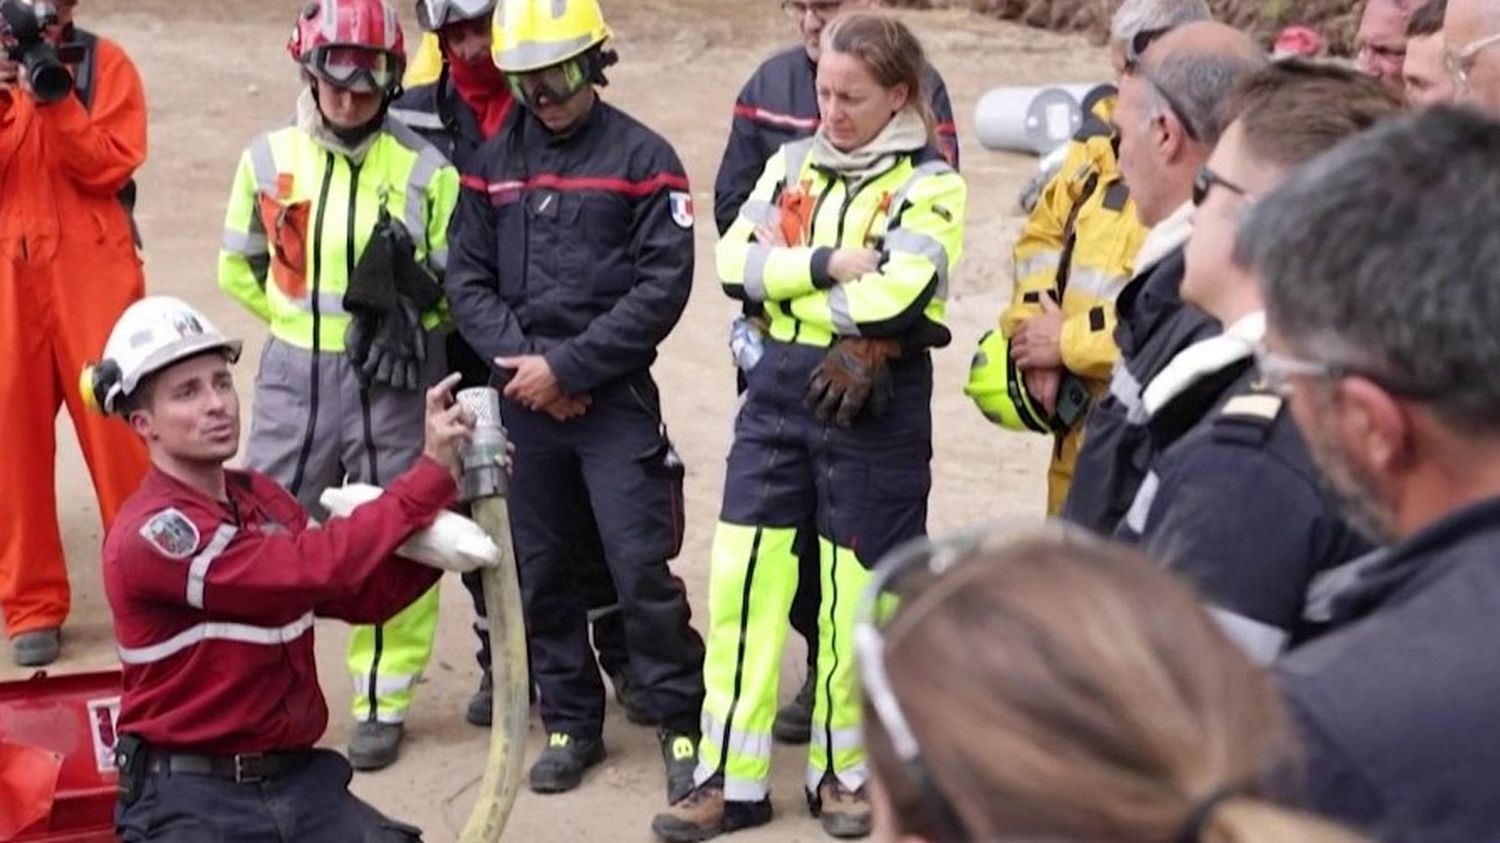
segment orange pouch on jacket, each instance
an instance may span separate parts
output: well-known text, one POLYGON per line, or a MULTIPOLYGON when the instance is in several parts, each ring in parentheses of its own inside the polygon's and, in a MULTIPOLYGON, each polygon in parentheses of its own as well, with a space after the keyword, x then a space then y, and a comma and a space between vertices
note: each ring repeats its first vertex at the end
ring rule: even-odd
POLYGON ((301 299, 306 297, 308 290, 306 275, 306 236, 311 215, 311 202, 307 200, 286 204, 261 192, 258 197, 261 220, 273 253, 271 270, 273 279, 277 286, 289 299, 301 299))
POLYGON ((780 231, 787 247, 803 246, 810 232, 811 217, 815 204, 808 181, 800 185, 783 191, 778 201, 780 231))

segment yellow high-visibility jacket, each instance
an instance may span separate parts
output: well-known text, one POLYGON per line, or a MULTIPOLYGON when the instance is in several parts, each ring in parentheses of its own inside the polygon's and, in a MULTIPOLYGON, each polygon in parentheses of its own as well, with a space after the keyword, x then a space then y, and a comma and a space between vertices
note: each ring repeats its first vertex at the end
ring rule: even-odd
POLYGON ((1115 323, 1114 301, 1132 275, 1133 261, 1148 231, 1138 220, 1133 202, 1118 170, 1109 122, 1116 100, 1111 96, 1097 103, 1079 133, 1070 142, 1065 164, 1047 184, 1014 249, 1015 282, 1011 305, 1000 316, 1000 327, 1007 337, 1026 319, 1041 312, 1040 296, 1050 295, 1059 302, 1064 318, 1061 336, 1061 354, 1064 367, 1085 381, 1097 396, 1105 388, 1119 353, 1112 336, 1115 323))
POLYGON ((827 347, 838 337, 926 337, 925 345, 945 345, 949 335, 943 324, 949 278, 961 255, 966 195, 964 179, 932 149, 899 155, 890 169, 856 185, 811 163, 812 138, 787 143, 769 160, 755 188, 717 247, 717 270, 726 293, 735 299, 764 303, 772 339, 827 347), (801 244, 777 247, 756 242, 756 225, 780 225, 779 201, 786 190, 801 190, 812 207, 801 244), (837 285, 826 271, 832 250, 839 248, 873 248, 882 254, 878 270, 852 282, 837 285))
MULTIPOLYGON (((448 226, 458 200, 458 174, 439 151, 399 121, 389 118, 357 166, 346 156, 327 150, 302 129, 292 125, 259 136, 242 155, 229 199, 219 260, 218 278, 221 288, 270 326, 271 335, 298 348, 342 352, 350 316, 341 304, 349 279, 383 210, 406 226, 416 246, 416 257, 441 278, 448 256, 448 226)), ((446 307, 442 304, 423 317, 429 330, 445 321, 446 307)))

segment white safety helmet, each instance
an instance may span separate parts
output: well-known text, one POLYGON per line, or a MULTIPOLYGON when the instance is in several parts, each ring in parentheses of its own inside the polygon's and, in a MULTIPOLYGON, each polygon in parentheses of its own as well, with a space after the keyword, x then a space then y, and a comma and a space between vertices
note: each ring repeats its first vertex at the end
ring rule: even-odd
POLYGON ((181 360, 212 350, 222 350, 231 362, 238 360, 242 347, 241 341, 229 339, 219 332, 207 318, 182 300, 169 296, 149 296, 131 305, 121 316, 111 331, 104 350, 104 359, 85 368, 80 379, 80 387, 86 404, 107 415, 120 412, 121 400, 132 394, 146 377, 181 360))
POLYGON ((416 16, 421 28, 427 31, 436 31, 452 23, 488 17, 493 11, 498 0, 416 0, 416 16))

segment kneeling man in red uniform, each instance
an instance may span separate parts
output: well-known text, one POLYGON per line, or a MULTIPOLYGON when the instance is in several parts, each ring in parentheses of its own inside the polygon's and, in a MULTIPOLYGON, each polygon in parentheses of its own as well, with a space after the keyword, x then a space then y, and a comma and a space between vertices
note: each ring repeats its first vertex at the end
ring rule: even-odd
POLYGON ((397 546, 455 501, 458 453, 472 428, 472 415, 448 399, 456 374, 428 392, 424 456, 376 500, 318 527, 292 496, 262 474, 223 468, 239 447, 241 417, 230 366, 239 356, 240 342, 221 336, 203 316, 177 299, 151 296, 124 312, 86 386, 100 409, 123 418, 148 446, 153 467, 138 492, 126 503, 105 540, 103 570, 123 667, 118 763, 122 780, 116 828, 121 840, 419 841, 421 832, 385 817, 349 793, 350 766, 337 752, 313 748, 327 724, 327 707, 316 676, 312 623, 317 616, 358 624, 381 624, 432 586, 442 572, 395 556, 397 546))

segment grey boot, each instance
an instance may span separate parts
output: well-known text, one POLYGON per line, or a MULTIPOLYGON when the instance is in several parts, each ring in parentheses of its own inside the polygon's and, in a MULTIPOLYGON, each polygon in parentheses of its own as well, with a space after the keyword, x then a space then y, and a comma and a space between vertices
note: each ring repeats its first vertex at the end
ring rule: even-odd
POLYGON ((18 634, 11 642, 13 659, 16 665, 23 667, 41 667, 51 664, 60 657, 60 630, 56 628, 43 628, 18 634))
POLYGON ((398 757, 400 744, 404 735, 403 724, 391 724, 374 721, 364 721, 356 725, 348 747, 348 759, 354 770, 373 771, 390 766, 398 757))

